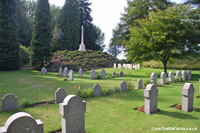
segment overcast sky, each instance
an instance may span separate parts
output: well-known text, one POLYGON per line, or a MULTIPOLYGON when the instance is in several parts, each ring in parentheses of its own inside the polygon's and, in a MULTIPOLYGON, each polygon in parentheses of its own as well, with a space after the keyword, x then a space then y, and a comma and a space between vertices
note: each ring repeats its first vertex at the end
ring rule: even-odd
MULTIPOLYGON (((92 11, 91 16, 92 14, 94 24, 101 28, 101 29, 105 34, 105 43, 108 47, 111 38, 112 36, 112 29, 113 29, 118 25, 116 24, 120 21, 121 13, 125 12, 124 11, 124 9, 127 5, 127 0, 90 0, 88 1, 92 2, 91 9, 92 7, 92 11)), ((63 6, 65 1, 66 0, 49 0, 50 4, 54 4, 58 6, 63 6)), ((187 0, 171 0, 172 2, 181 3, 185 2, 187 0)), ((119 57, 122 58, 122 56, 119 57)))

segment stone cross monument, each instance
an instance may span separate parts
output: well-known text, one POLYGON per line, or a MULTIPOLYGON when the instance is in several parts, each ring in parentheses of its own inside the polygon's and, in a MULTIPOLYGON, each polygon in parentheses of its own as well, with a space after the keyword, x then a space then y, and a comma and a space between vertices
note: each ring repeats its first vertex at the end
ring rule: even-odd
POLYGON ((79 51, 85 51, 86 49, 85 50, 84 39, 84 29, 82 25, 82 29, 81 40, 81 44, 79 46, 79 51))

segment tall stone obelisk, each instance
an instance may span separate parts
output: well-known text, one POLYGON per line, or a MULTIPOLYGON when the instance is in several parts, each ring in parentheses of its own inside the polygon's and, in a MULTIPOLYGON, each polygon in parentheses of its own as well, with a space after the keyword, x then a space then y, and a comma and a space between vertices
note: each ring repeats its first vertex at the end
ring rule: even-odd
POLYGON ((82 31, 81 40, 81 44, 79 46, 79 51, 85 51, 86 49, 85 50, 84 39, 84 29, 82 25, 82 31))

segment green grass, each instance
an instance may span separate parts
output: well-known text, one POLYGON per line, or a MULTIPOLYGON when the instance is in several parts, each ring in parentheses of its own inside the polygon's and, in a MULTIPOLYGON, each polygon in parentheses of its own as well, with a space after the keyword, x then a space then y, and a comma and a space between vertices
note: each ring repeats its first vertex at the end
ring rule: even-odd
MULTIPOLYGON (((168 107, 175 104, 181 104, 182 95, 181 95, 183 86, 185 82, 174 83, 163 86, 159 86, 158 99, 158 107, 161 111, 151 116, 133 109, 144 105, 143 89, 139 90, 134 90, 122 93, 115 93, 111 95, 94 98, 83 99, 87 102, 86 116, 85 123, 87 133, 103 133, 108 132, 115 133, 150 132, 154 133, 155 132, 151 127, 197 127, 199 133, 200 129, 200 99, 195 97, 200 95, 198 92, 199 86, 200 71, 192 71, 192 80, 187 82, 193 83, 195 90, 194 107, 196 110, 188 113, 168 107)), ((89 72, 84 72, 84 78, 78 78, 78 73, 75 73, 75 81, 63 81, 65 77, 56 77, 57 73, 49 73, 46 75, 41 75, 40 72, 28 70, 23 70, 8 72, 0 72, 0 97, 3 97, 7 93, 13 93, 17 96, 19 101, 23 99, 29 99, 35 102, 54 100, 54 93, 58 87, 63 87, 67 92, 67 94, 73 94, 73 85, 79 85, 83 88, 92 88, 94 84, 98 83, 103 88, 111 89, 120 86, 120 83, 124 80, 136 86, 137 81, 140 77, 144 81, 149 80, 151 72, 155 72, 159 74, 164 70, 160 69, 151 69, 143 68, 139 71, 131 70, 123 70, 125 77, 112 78, 108 76, 104 79, 92 80, 89 79, 89 72)), ((8 118, 9 117, 16 112, 24 111, 32 115, 36 119, 40 119, 44 124, 44 133, 61 128, 61 117, 59 113, 59 105, 49 105, 47 106, 43 106, 32 108, 21 109, 17 111, 4 112, 0 112, 0 126, 3 126, 8 118)), ((110 69, 105 69, 107 74, 108 75, 115 71, 118 76, 121 70, 109 68, 110 69)), ((178 132, 183 132, 187 133, 189 131, 175 131, 178 132)), ((158 78, 158 83, 161 81, 158 78)), ((162 131, 155 131, 158 132, 164 132, 162 131)), ((100 70, 96 71, 100 73, 100 70)), ((173 70, 171 71, 175 72, 177 71, 173 70)))

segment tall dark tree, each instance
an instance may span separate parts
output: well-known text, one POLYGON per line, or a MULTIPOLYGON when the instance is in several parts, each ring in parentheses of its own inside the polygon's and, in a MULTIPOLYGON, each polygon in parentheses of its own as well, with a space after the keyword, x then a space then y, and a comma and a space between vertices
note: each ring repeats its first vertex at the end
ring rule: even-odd
POLYGON ((36 68, 39 68, 43 66, 44 62, 49 61, 51 56, 51 49, 50 45, 51 37, 51 31, 50 22, 51 18, 50 13, 50 7, 48 1, 49 0, 38 0, 37 8, 36 9, 35 13, 35 17, 33 25, 32 42, 31 40, 32 49, 33 53, 31 61, 32 61, 32 65, 36 68))
POLYGON ((78 0, 66 0, 65 4, 61 10, 61 12, 54 30, 54 37, 52 42, 53 48, 54 51, 67 49, 70 50, 76 50, 79 48, 80 38, 80 19, 79 4, 78 0))
POLYGON ((18 69, 19 67, 19 48, 18 37, 17 33, 18 33, 17 29, 18 29, 16 14, 17 10, 16 10, 17 5, 15 0, 1 0, 0 3, 0 70, 11 70, 18 69))

